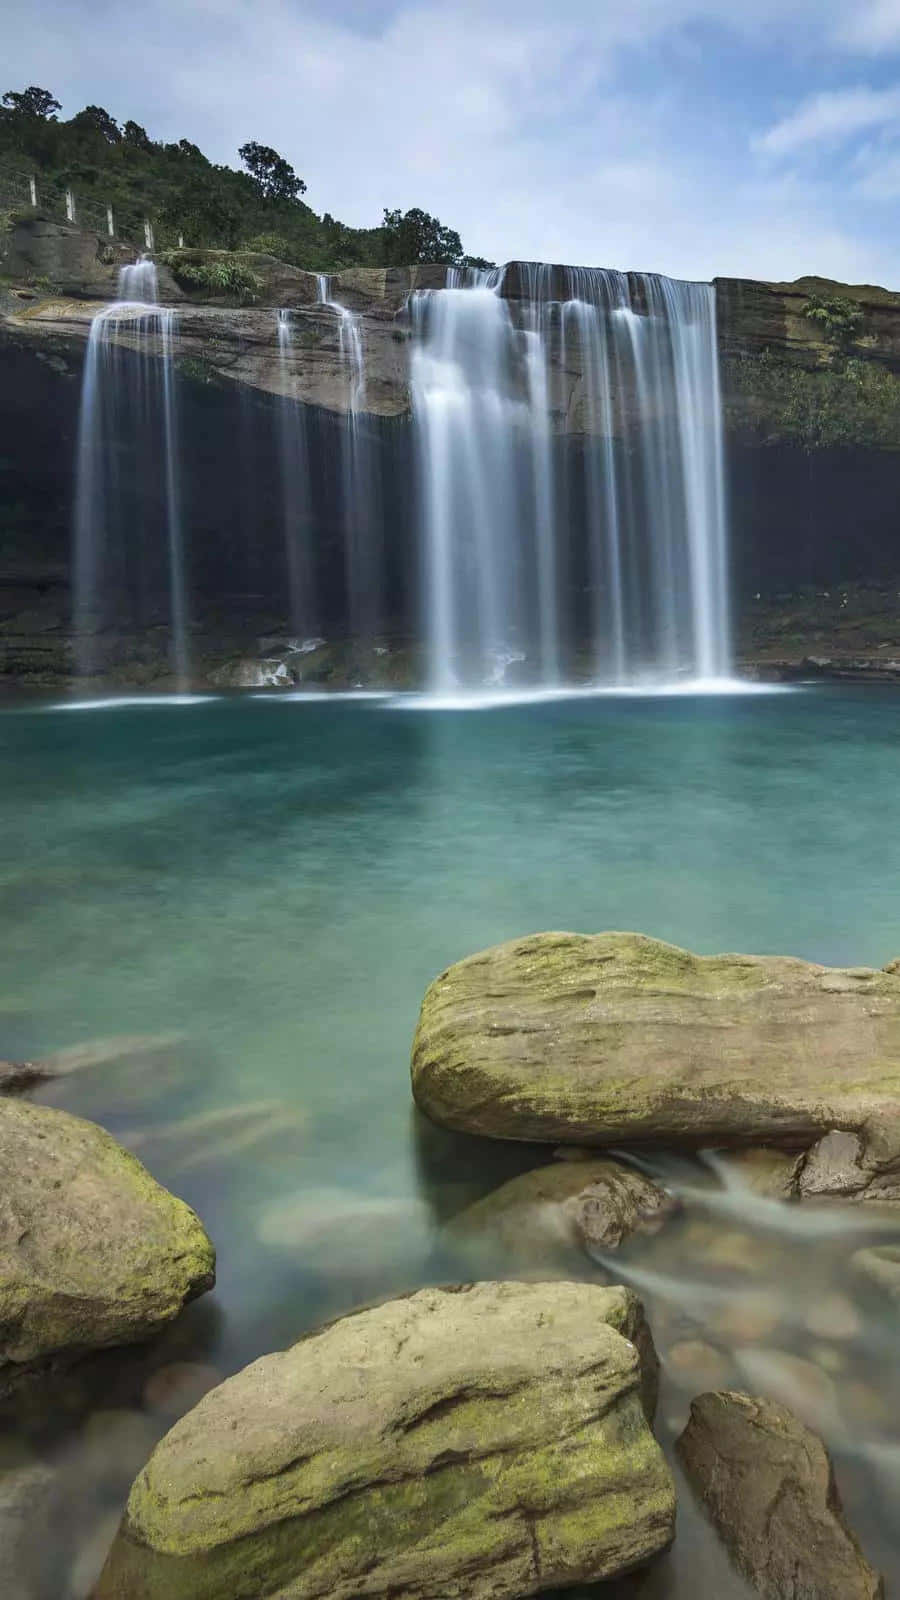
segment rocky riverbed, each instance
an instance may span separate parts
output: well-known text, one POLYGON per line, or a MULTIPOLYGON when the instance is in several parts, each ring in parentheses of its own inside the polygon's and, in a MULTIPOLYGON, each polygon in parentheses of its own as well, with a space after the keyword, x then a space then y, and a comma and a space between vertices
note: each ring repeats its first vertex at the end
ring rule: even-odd
MULTIPOLYGON (((277 1355, 269 1353, 228 1379, 193 1359, 150 1365, 142 1407, 89 1418, 77 1460, 110 1475, 109 1509, 76 1559, 66 1600, 263 1600, 274 1595, 502 1600, 616 1579, 609 1594, 678 1595, 690 1577, 719 1595, 877 1600, 894 1562, 877 1506, 897 1477, 897 1372, 882 1353, 892 1342, 900 1219, 894 1187, 900 981, 897 969, 827 969, 783 958, 697 957, 643 936, 546 934, 475 956, 444 973, 426 995, 413 1053, 413 1089, 428 1115, 478 1133, 488 1163, 494 1139, 536 1141, 535 1166, 466 1206, 452 1205, 419 1272, 462 1278, 342 1315, 277 1355), (138 1473, 120 1526, 111 1511, 129 1468, 138 1473), (719 1552, 700 1531, 706 1515, 722 1537, 719 1552)), ((128 1061, 177 1058, 179 1039, 122 1040, 3 1068, 0 1121, 5 1177, 0 1310, 5 1405, 21 1418, 60 1401, 76 1418, 92 1385, 90 1370, 146 1373, 147 1356, 89 1354, 153 1336, 213 1280, 213 1252, 199 1221, 101 1128, 21 1096, 86 1097, 111 1108, 128 1061)), ((28 1535, 45 1518, 68 1520, 82 1493, 57 1454, 0 1458, 0 1506, 6 1581, 26 1600, 54 1596, 28 1535)), ((262 1106, 255 1116, 191 1120, 162 1136, 133 1128, 128 1141, 161 1168, 227 1162, 235 1141, 269 1139, 282 1127, 276 1112, 262 1106)), ((311 1233, 308 1212, 273 1207, 260 1232, 271 1245, 304 1253, 366 1220, 331 1200, 311 1233)), ((381 1213, 381 1229, 404 1226, 400 1214, 381 1213)))

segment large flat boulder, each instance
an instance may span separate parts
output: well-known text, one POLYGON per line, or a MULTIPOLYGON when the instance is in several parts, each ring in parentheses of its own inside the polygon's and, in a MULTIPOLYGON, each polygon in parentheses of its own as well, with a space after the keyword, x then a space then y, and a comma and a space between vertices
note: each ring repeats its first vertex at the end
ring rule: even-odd
POLYGON ((871 1568, 844 1519, 829 1457, 823 1442, 782 1405, 727 1391, 702 1395, 692 1402, 690 1419, 676 1446, 685 1472, 742 1572, 766 1600, 880 1600, 884 1592, 882 1578, 871 1568))
POLYGON ((606 1578, 638 1564, 666 1546, 673 1534, 674 1498, 671 1477, 643 1414, 640 1345, 647 1337, 640 1306, 628 1290, 573 1283, 512 1283, 425 1290, 342 1319, 284 1352, 263 1358, 207 1395, 161 1442, 132 1489, 123 1523, 96 1591, 96 1600, 355 1600, 511 1600, 553 1587, 606 1578))
POLYGON ((155 1182, 143 1166, 100 1127, 64 1112, 0 1098, 0 1393, 25 1371, 47 1361, 146 1338, 174 1318, 186 1301, 213 1285, 215 1261, 214 1251, 194 1211, 155 1182))
POLYGON ((900 1158, 900 974, 867 968, 831 969, 790 958, 735 955, 702 957, 638 933, 545 933, 501 945, 454 965, 438 977, 425 994, 412 1054, 412 1093, 423 1112, 447 1127, 501 1138, 603 1145, 628 1140, 654 1140, 702 1145, 762 1142, 807 1145, 832 1129, 857 1129, 875 1154, 861 1158, 869 1171, 888 1169, 900 1158))

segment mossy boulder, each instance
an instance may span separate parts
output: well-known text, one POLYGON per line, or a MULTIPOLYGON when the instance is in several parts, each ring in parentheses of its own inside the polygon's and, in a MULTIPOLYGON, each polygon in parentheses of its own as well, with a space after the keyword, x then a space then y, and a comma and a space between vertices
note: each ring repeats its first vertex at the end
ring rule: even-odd
POLYGON ((429 1289, 347 1317, 281 1353, 265 1357, 210 1393, 165 1436, 133 1487, 124 1520, 96 1590, 96 1600, 359 1600, 502 1600, 612 1576, 645 1560, 668 1545, 673 1533, 674 1495, 670 1474, 644 1415, 640 1350, 647 1335, 639 1304, 628 1290, 565 1282, 548 1284, 482 1283, 453 1290, 429 1289))
POLYGON ((883 1580, 870 1566, 845 1521, 827 1450, 819 1437, 802 1424, 785 1406, 726 1391, 701 1395, 692 1402, 690 1421, 677 1443, 677 1451, 688 1478, 743 1573, 765 1600, 783 1600, 789 1596, 811 1600, 883 1600, 883 1580))
POLYGON ((2 1098, 0 1112, 0 1394, 27 1370, 90 1350, 144 1339, 174 1319, 186 1301, 213 1285, 215 1261, 214 1251, 194 1211, 157 1184, 144 1167, 103 1129, 67 1113, 2 1098))
POLYGON ((631 1139, 696 1145, 771 1143, 804 1147, 831 1129, 854 1129, 862 1134, 861 1162, 868 1173, 887 1171, 900 1160, 900 975, 870 968, 831 969, 790 958, 737 955, 702 957, 637 933, 547 933, 513 941, 462 961, 443 973, 426 992, 412 1052, 412 1087, 418 1106, 435 1121, 453 1129, 503 1138, 602 1146, 631 1139))

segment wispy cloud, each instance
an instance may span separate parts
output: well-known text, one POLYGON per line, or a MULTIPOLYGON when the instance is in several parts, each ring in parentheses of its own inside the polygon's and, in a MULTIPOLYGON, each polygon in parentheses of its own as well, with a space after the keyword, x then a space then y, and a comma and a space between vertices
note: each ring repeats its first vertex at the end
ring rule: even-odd
POLYGON ((839 143, 859 133, 900 121, 900 86, 882 89, 860 86, 815 94, 802 101, 789 115, 778 121, 754 142, 756 149, 774 156, 790 155, 804 148, 839 143))

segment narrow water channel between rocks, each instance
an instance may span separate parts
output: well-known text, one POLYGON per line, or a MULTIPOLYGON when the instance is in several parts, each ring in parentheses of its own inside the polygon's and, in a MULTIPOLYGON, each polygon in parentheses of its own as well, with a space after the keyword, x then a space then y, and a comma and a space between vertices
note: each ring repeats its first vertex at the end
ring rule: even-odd
MULTIPOLYGON (((859 1251, 900 1241, 900 1208, 774 1203, 727 1159, 668 1151, 630 1151, 679 1202, 665 1226, 590 1258, 539 1208, 495 1228, 485 1206, 467 1227, 461 1214, 513 1176, 554 1160, 551 1149, 453 1138, 412 1112, 407 1060, 424 988, 451 961, 501 940, 540 929, 638 929, 699 951, 783 952, 830 964, 880 966, 900 953, 898 794, 900 790, 900 696, 893 691, 810 690, 760 696, 565 700, 527 707, 436 713, 376 703, 238 698, 75 711, 34 701, 6 705, 0 717, 8 780, 0 802, 0 906, 7 934, 0 964, 0 1058, 23 1061, 62 1051, 65 1074, 34 1097, 101 1121, 201 1215, 219 1251, 218 1285, 150 1348, 105 1358, 31 1388, 0 1424, 4 1495, 19 1496, 21 1537, 0 1555, 0 1576, 21 1600, 76 1600, 89 1594, 132 1480, 160 1435, 216 1379, 360 1303, 420 1285, 474 1276, 569 1276, 631 1284, 644 1299, 664 1367, 657 1431, 668 1450, 697 1392, 730 1385, 785 1401, 830 1444, 849 1520, 892 1592, 900 1592, 900 1397, 896 1304, 864 1273, 859 1251)), ((649 1600, 731 1599, 747 1593, 680 1480, 679 1531, 673 1551, 653 1568, 595 1592, 649 1600)))

